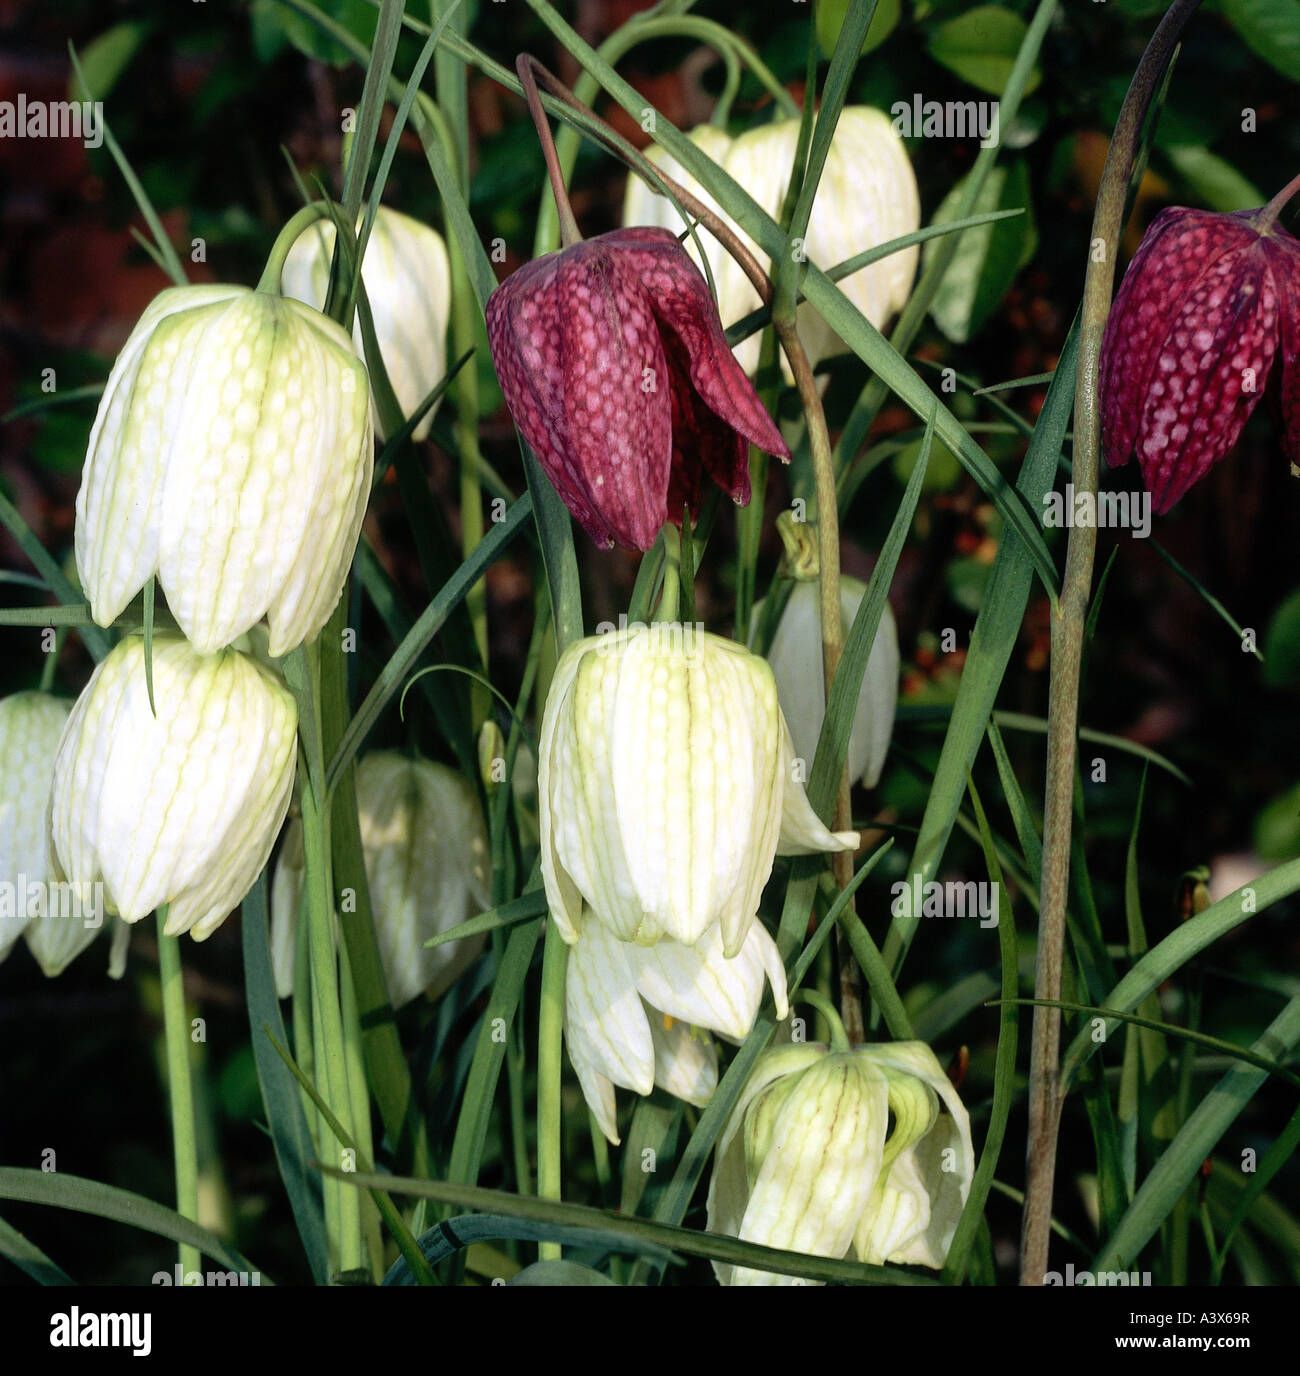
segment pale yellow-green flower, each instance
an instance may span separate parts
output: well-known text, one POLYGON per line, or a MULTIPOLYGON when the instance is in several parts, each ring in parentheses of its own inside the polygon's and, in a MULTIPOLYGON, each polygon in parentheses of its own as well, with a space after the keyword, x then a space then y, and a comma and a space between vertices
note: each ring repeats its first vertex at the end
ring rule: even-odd
POLYGON ((167 934, 189 931, 197 941, 206 938, 241 901, 265 865, 288 807, 295 773, 297 713, 293 697, 278 676, 233 649, 202 657, 180 637, 158 636, 153 643, 154 714, 147 695, 143 638, 132 635, 118 644, 96 669, 68 718, 58 746, 50 798, 51 861, 55 876, 82 887, 102 882, 106 909, 133 923, 168 903, 167 934))
MULTIPOLYGON (((483 935, 427 948, 422 943, 484 911, 491 903, 487 838, 479 805, 470 785, 450 767, 394 752, 374 752, 362 758, 356 772, 357 803, 363 855, 379 952, 391 1002, 399 1007, 427 990, 437 993, 449 986, 483 948, 483 935)), ((297 929, 305 863, 301 822, 289 826, 273 878, 271 948, 277 991, 282 998, 292 993, 297 929)))
MULTIPOLYGON (((864 106, 847 106, 841 112, 813 205, 803 249, 808 259, 823 269, 920 228, 920 204, 916 180, 903 143, 885 112, 864 106)), ((760 125, 731 141, 724 132, 704 125, 690 132, 692 141, 727 172, 773 218, 779 217, 795 157, 800 120, 790 119, 760 125)), ((837 285, 878 330, 906 303, 915 273, 919 249, 913 245, 861 268, 837 285)), ((729 327, 761 305, 753 285, 713 236, 701 227, 698 231, 716 282, 719 311, 724 327, 729 327)), ((629 176, 623 211, 623 225, 658 225, 680 234, 686 225, 673 205, 636 176, 629 176)), ((814 368, 824 358, 847 351, 844 344, 807 303, 798 310, 799 333, 814 368)), ((718 205, 673 158, 656 146, 647 155, 666 172, 720 214, 718 205)), ((761 338, 757 332, 734 349, 739 363, 751 375, 757 370, 761 338)), ((731 225, 766 268, 770 263, 747 233, 731 225)), ((698 262, 693 236, 683 241, 698 262)))
MULTIPOLYGON (((795 1044, 774 1048, 759 1059, 722 1133, 708 1193, 707 1228, 751 1242, 831 1258, 852 1257, 871 1264, 898 1263, 943 1268, 975 1172, 969 1115, 928 1045, 913 1041, 833 1051, 823 1044, 795 1044)), ((809 1283, 775 1273, 715 1263, 715 1272, 723 1285, 809 1283)))
MULTIPOLYGON (((446 368, 446 340, 451 298, 449 258, 443 239, 432 227, 382 205, 376 214, 362 264, 362 278, 380 352, 392 389, 404 415, 409 417, 443 376, 446 368)), ((291 247, 281 275, 283 293, 320 309, 325 303, 336 236, 334 223, 321 219, 303 231, 291 247)), ((427 437, 437 408, 435 403, 412 432, 416 440, 427 437)), ((359 309, 353 335, 358 355, 365 357, 359 309)), ((371 405, 375 433, 385 438, 377 410, 371 405)))
POLYGON ((280 657, 319 631, 338 601, 364 516, 373 466, 368 377, 345 332, 318 311, 288 298, 238 286, 212 284, 167 288, 144 311, 113 366, 91 432, 77 508, 75 542, 78 571, 96 623, 108 626, 155 573, 181 630, 202 654, 224 648, 265 616, 269 624, 271 656, 280 657))
POLYGON ((815 815, 804 791, 768 663, 737 644, 691 627, 668 623, 613 631, 574 643, 560 658, 548 696, 540 736, 539 791, 542 872, 551 916, 570 945, 579 941, 584 905, 619 939, 651 946, 665 936, 691 947, 716 925, 725 956, 736 956, 750 931, 776 855, 855 849, 856 832, 831 833, 815 815))

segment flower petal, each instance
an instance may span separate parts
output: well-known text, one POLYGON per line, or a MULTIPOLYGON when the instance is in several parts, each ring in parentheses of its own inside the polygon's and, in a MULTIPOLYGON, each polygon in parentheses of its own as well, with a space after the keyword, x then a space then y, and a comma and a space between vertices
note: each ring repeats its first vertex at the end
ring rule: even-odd
MULTIPOLYGON (((857 1063, 851 1054, 830 1054, 804 1072, 786 1099, 772 1132, 770 1144, 753 1184, 738 1235, 740 1239, 836 1259, 845 1255, 880 1172, 888 1113, 887 1087, 883 1075, 857 1063)), ((790 1285, 804 1283, 792 1277, 737 1266, 730 1284, 790 1285)))
POLYGON ((1103 448, 1110 466, 1121 466, 1132 457, 1139 433, 1143 406, 1170 323, 1170 307, 1181 301, 1199 278, 1225 254, 1234 254, 1248 244, 1253 232, 1230 217, 1179 207, 1168 207, 1153 219, 1126 271, 1109 315, 1101 352, 1100 375, 1103 421, 1103 448))
POLYGON ((857 849, 861 839, 856 831, 830 832, 814 811, 807 797, 786 724, 782 715, 780 737, 783 771, 782 814, 780 840, 777 854, 796 855, 857 849))
POLYGON ((655 1060, 655 1083, 667 1092, 699 1107, 707 1104, 717 1084, 717 1054, 712 1040, 687 1023, 667 1016, 653 1008, 647 1008, 650 1029, 654 1044, 655 1060))
POLYGON ((98 624, 109 625, 158 567, 159 526, 168 455, 178 435, 187 397, 198 381, 190 364, 193 347, 211 320, 233 301, 250 294, 246 288, 211 284, 164 289, 145 309, 112 367, 90 435, 81 486, 77 494, 75 551, 79 576, 98 624))
POLYGON ((653 1089, 655 1056, 650 1029, 626 955, 627 947, 597 922, 587 922, 577 945, 571 949, 566 982, 565 1034, 572 1063, 592 1069, 619 1085, 645 1096, 653 1089))
POLYGON ((719 927, 715 923, 693 947, 667 938, 649 946, 629 946, 627 954, 639 991, 646 1001, 681 1021, 710 1029, 734 1039, 743 1039, 750 1031, 761 1000, 765 974, 771 979, 780 1017, 785 1006, 785 973, 774 943, 760 922, 754 922, 739 953, 730 959, 724 955, 719 927))
POLYGON ((549 911, 566 942, 572 946, 578 940, 582 922, 582 895, 566 867, 561 851, 577 849, 582 840, 581 823, 577 823, 571 807, 559 807, 565 788, 562 775, 575 776, 579 769, 576 759, 577 745, 572 729, 572 709, 570 700, 573 682, 585 656, 594 642, 588 638, 569 647, 558 662, 546 700, 539 743, 538 779, 540 863, 549 911))
POLYGON ((928 1044, 914 1041, 878 1044, 859 1049, 857 1055, 869 1059, 896 1083, 901 1076, 913 1076, 941 1100, 948 1112, 940 1114, 918 1140, 908 1145, 891 1165, 873 1208, 878 1206, 879 1218, 865 1216, 855 1242, 855 1251, 862 1259, 926 1265, 942 1269, 973 1178, 975 1164, 968 1112, 928 1044))
MULTIPOLYGON (((803 1043, 772 1048, 761 1056, 745 1084, 727 1120, 717 1146, 707 1196, 706 1228, 710 1231, 737 1237, 749 1196, 745 1127, 749 1108, 762 1093, 782 1078, 794 1074, 823 1057, 828 1049, 824 1043, 803 1043)), ((729 1285, 735 1268, 729 1264, 713 1261, 713 1267, 720 1285, 729 1285)))
POLYGON ((671 409, 669 389, 656 381, 667 377, 663 347, 647 293, 629 264, 596 238, 534 261, 516 272, 489 297, 486 314, 492 354, 511 415, 563 500, 597 545, 649 549, 664 522, 671 453, 671 409))
POLYGON ((1156 513, 1164 513, 1232 447, 1263 393, 1279 338, 1279 302, 1264 252, 1258 240, 1249 250, 1224 254, 1200 276, 1185 298, 1156 354, 1137 439, 1137 455, 1156 513))
POLYGON ((667 230, 651 227, 631 227, 600 236, 600 241, 618 254, 620 260, 634 267, 658 323, 678 336, 689 359, 691 383, 708 407, 748 440, 765 451, 789 461, 789 449, 727 345, 717 309, 704 278, 674 235, 667 230))

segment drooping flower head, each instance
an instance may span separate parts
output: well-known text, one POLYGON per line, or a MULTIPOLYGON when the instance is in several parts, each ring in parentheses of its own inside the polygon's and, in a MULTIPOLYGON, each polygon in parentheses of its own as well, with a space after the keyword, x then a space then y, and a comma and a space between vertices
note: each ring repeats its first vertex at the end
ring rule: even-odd
MULTIPOLYGON (((708 1192, 707 1228, 751 1242, 828 1257, 943 1267, 975 1172, 969 1115, 928 1045, 914 1041, 830 1050, 825 1044, 798 1044, 772 1048, 759 1059, 722 1133, 708 1192)), ((722 1285, 785 1285, 810 1283, 769 1272, 713 1263, 722 1285)))
MULTIPOLYGON (((815 581, 796 581, 767 653, 796 755, 812 764, 825 716, 822 639, 820 629, 819 594, 815 581)), ((850 780, 871 788, 879 781, 891 740, 897 705, 900 661, 896 623, 889 602, 885 603, 863 677, 848 744, 846 763, 850 780)), ((843 574, 840 581, 842 626, 847 632, 865 595, 865 583, 843 574)), ((756 628, 764 606, 760 601, 755 607, 751 624, 756 628)))
POLYGON ((750 496, 746 440, 787 461, 790 452, 729 349, 707 283, 674 235, 663 229, 642 227, 615 231, 538 258, 516 271, 490 297, 486 310, 489 343, 505 398, 516 424, 566 505, 598 546, 649 550, 665 522, 681 523, 683 507, 698 510, 702 481, 709 476, 741 506, 750 496))
MULTIPOLYGON (((446 368, 446 336, 450 311, 450 268, 446 246, 434 228, 383 205, 378 207, 362 264, 362 280, 372 317, 377 342, 393 392, 405 415, 409 417, 444 375, 446 368)), ((321 219, 305 228, 289 250, 282 272, 282 293, 319 309, 324 309, 337 230, 331 221, 321 219)), ((412 432, 416 441, 427 437, 438 407, 435 403, 412 432)), ((353 335, 357 356, 365 357, 359 309, 353 335)), ((379 439, 386 439, 379 416, 372 403, 372 422, 379 439)))
POLYGON ((1300 242, 1278 226, 1269 210, 1219 214, 1171 206, 1153 220, 1125 274, 1107 322, 1100 365, 1103 449, 1110 466, 1121 466, 1136 455, 1156 513, 1166 512, 1232 448, 1274 375, 1279 379, 1284 448, 1293 462, 1300 462, 1300 242))
MULTIPOLYGON (((867 106, 847 106, 840 112, 803 243, 808 258, 823 269, 920 228, 920 201, 916 180, 904 144, 884 112, 867 106)), ((699 126, 688 136, 707 156, 724 168, 773 219, 779 216, 795 162, 800 120, 788 119, 763 124, 733 139, 710 125, 699 126)), ((919 249, 914 245, 859 269, 839 282, 838 286, 878 330, 907 302, 916 270, 919 249)), ((704 227, 697 229, 716 283, 721 321, 728 328, 761 305, 755 288, 733 259, 704 227)), ((686 226, 675 206, 634 174, 628 178, 623 210, 624 224, 657 224, 679 234, 686 226)), ((848 351, 846 346, 810 305, 802 304, 797 315, 799 333, 813 368, 824 358, 848 351)), ((648 157, 722 217, 727 218, 705 188, 659 146, 650 147, 648 157)), ((761 337, 756 333, 736 346, 735 355, 748 375, 758 368, 761 337)), ((742 228, 731 226, 765 267, 768 259, 742 228)), ((684 242, 693 259, 697 253, 693 235, 684 242)), ((780 360, 789 381, 789 366, 783 353, 780 360)))
POLYGON ((167 903, 167 935, 190 931, 197 941, 208 937, 244 897, 266 863, 289 805, 296 765, 297 712, 293 696, 277 675, 234 649, 202 657, 182 638, 160 635, 153 640, 153 710, 149 699, 142 637, 133 635, 120 642, 95 670, 69 716, 58 745, 50 797, 51 860, 55 877, 79 886, 102 883, 106 908, 132 923, 167 903))
MULTIPOLYGON (((478 802, 465 778, 446 766, 392 751, 378 751, 363 756, 356 770, 358 821, 379 953, 390 998, 398 1008, 428 990, 437 993, 448 987, 482 949, 486 938, 482 935, 428 948, 424 941, 473 917, 491 904, 488 843, 478 802)), ((301 821, 294 820, 287 829, 271 890, 271 952, 278 995, 285 998, 292 992, 299 908, 306 864, 301 821)))
POLYGON ((338 601, 361 528, 373 466, 368 377, 345 332, 321 313, 297 301, 238 286, 212 284, 167 288, 146 309, 113 365, 91 433, 76 513, 75 547, 78 572, 96 623, 107 626, 156 573, 171 611, 195 649, 205 654, 225 647, 266 615, 272 656, 282 656, 319 631, 338 601))
POLYGON ((539 782, 541 865, 551 915, 570 944, 578 942, 584 906, 620 940, 649 945, 665 937, 693 947, 717 924, 725 956, 736 956, 750 930, 776 855, 855 849, 857 833, 827 831, 807 800, 768 663, 730 641, 674 622, 604 633, 572 644, 561 657, 547 698, 540 738, 539 782))

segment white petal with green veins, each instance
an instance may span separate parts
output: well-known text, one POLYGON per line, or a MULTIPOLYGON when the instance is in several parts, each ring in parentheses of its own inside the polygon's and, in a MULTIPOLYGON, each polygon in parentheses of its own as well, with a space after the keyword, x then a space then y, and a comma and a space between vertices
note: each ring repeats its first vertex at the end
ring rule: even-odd
POLYGON ((597 922, 588 922, 570 955, 567 968, 565 1032, 572 1062, 590 1067, 616 1083, 643 1095, 650 1093, 654 1083, 654 1050, 649 1025, 625 952, 626 946, 597 922))
POLYGON ((650 1006, 646 1011, 654 1045, 655 1067, 655 1083, 667 1092, 697 1106, 706 1105, 717 1085, 717 1053, 712 1041, 705 1033, 680 1020, 668 1016, 650 1006))
MULTIPOLYGON (((830 1054, 804 1072, 786 1101, 771 1135, 771 1144, 753 1184, 739 1231, 740 1239, 822 1256, 843 1257, 852 1242, 855 1226, 872 1192, 879 1172, 887 1113, 887 1088, 883 1077, 855 1064, 851 1054, 830 1054)), ((799 1284, 797 1279, 737 1266, 730 1284, 799 1284)))

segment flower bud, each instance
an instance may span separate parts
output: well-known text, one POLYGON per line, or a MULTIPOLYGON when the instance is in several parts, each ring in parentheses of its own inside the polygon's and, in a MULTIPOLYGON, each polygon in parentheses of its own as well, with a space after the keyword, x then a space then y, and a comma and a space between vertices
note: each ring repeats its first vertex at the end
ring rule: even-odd
POLYGON ((560 658, 546 703, 540 738, 539 785, 542 871, 551 914, 570 945, 578 941, 583 901, 619 939, 649 945, 666 936, 692 947, 716 924, 726 956, 734 956, 745 942, 776 855, 854 849, 856 832, 830 833, 814 813, 798 777, 771 670, 765 661, 729 640, 674 623, 614 631, 574 643, 560 658))
MULTIPOLYGON (((919 229, 920 197, 905 147, 884 112, 860 105, 842 109, 818 188, 802 248, 805 257, 824 270, 859 253, 919 229)), ((800 120, 792 119, 767 123, 732 140, 719 130, 701 126, 689 137, 774 218, 779 218, 793 167, 800 120)), ((913 245, 856 271, 837 285, 878 330, 906 303, 916 270, 918 248, 913 245)), ((712 267, 722 324, 729 328, 762 304, 755 288, 714 237, 701 227, 697 230, 712 267)), ((629 177, 623 209, 623 224, 657 224, 678 235, 687 227, 674 206, 637 177, 629 177)), ((814 369, 822 359, 848 350, 810 305, 803 304, 797 316, 799 334, 814 369)), ((662 169, 716 211, 716 203, 667 153, 655 146, 647 153, 662 169)), ((751 377, 758 367, 761 337, 756 333, 735 348, 735 357, 751 377)), ((770 262, 744 230, 731 225, 766 268, 770 262)), ((694 256, 693 236, 684 242, 694 256)), ((787 382, 792 377, 782 354, 787 382)))
POLYGON ((1126 272, 1106 324, 1100 367, 1103 448, 1110 466, 1121 466, 1136 455, 1156 513, 1165 513, 1232 448, 1274 373, 1279 374, 1284 449, 1293 463, 1300 462, 1300 394, 1295 371, 1300 348, 1300 241, 1275 224, 1267 209, 1226 215, 1170 206, 1153 220, 1126 272))
POLYGON ((483 722, 477 741, 477 754, 480 779, 489 797, 504 780, 506 745, 504 735, 498 723, 490 718, 483 722))
MULTIPOLYGON (((446 338, 450 309, 450 267, 445 242, 433 228, 399 212, 380 205, 369 236, 362 265, 362 279, 382 360, 395 396, 405 416, 410 417, 446 372, 446 338)), ((282 272, 283 295, 323 310, 336 238, 334 223, 319 219, 301 233, 289 250, 282 272)), ((412 432, 415 440, 426 439, 438 407, 435 403, 412 432)), ((365 357, 359 310, 353 334, 357 357, 365 357)), ((372 404, 372 424, 381 440, 386 438, 377 410, 372 404)))
MULTIPOLYGON (((795 753, 810 769, 826 714, 818 584, 803 580, 794 585, 767 654, 795 753)), ((863 677, 848 744, 847 763, 849 778, 871 788, 878 782, 890 744, 897 702, 900 662, 896 624, 889 602, 885 603, 863 677)), ((842 575, 840 587, 842 626, 846 634, 866 593, 866 584, 842 575)), ((755 606, 752 627, 758 624, 763 602, 755 606)))
POLYGON ((266 615, 272 656, 280 657, 320 630, 338 600, 364 516, 373 464, 368 377, 343 330, 318 312, 296 301, 237 286, 211 284, 169 288, 148 306, 114 364, 91 432, 76 517, 76 562, 95 622, 106 627, 156 573, 171 613, 200 654, 222 649, 266 615))
POLYGON ((697 512, 703 480, 709 476, 741 506, 750 499, 747 440, 788 461, 789 450, 728 348, 707 284, 672 233, 644 227, 615 231, 538 258, 515 272, 490 296, 485 313, 491 351, 506 402, 518 428, 568 508, 598 546, 649 550, 666 521, 680 526, 684 505, 697 512))
MULTIPOLYGON (((875 1265, 889 1262, 942 1268, 973 1179, 974 1157, 967 1112, 927 1044, 913 1041, 832 1051, 823 1044, 797 1044, 771 1049, 759 1059, 722 1133, 708 1195, 707 1229, 759 1244, 835 1258, 853 1257, 875 1265)), ((723 1285, 809 1283, 773 1273, 713 1263, 723 1285)))
POLYGON ((182 638, 158 635, 152 644, 153 712, 148 698, 143 638, 132 635, 118 644, 98 666, 70 714, 58 745, 50 802, 52 859, 55 875, 81 887, 102 881, 106 909, 133 923, 167 903, 167 935, 190 931, 197 941, 207 938, 242 900, 265 865, 286 812, 295 776, 297 712, 292 695, 275 675, 233 649, 202 657, 182 638))
MULTIPOLYGON (((380 957, 391 1002, 399 1008, 428 989, 441 993, 469 965, 485 944, 481 934, 427 949, 422 943, 484 911, 491 903, 487 837, 478 803, 468 782, 446 766, 392 752, 375 752, 361 759, 355 776, 362 848, 380 957)), ((305 864, 301 821, 288 827, 272 885, 272 951, 277 990, 281 998, 292 994, 297 927, 305 864)))

